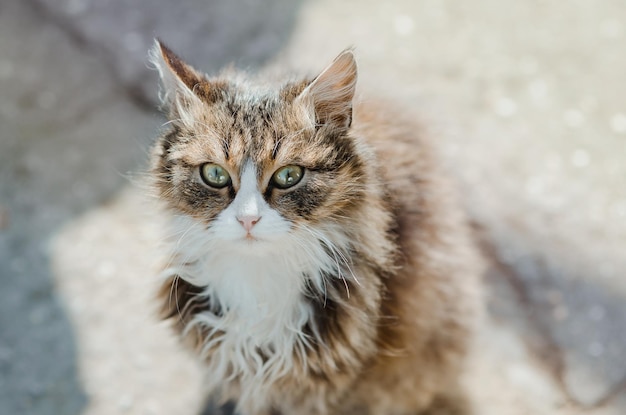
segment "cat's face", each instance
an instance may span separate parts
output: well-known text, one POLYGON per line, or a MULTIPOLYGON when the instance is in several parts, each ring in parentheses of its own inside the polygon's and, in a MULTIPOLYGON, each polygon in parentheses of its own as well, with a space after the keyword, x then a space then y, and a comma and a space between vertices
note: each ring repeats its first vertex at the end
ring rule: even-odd
POLYGON ((294 232, 315 232, 320 225, 344 221, 363 190, 363 165, 354 140, 347 135, 351 114, 351 102, 356 74, 351 53, 342 55, 312 82, 291 83, 275 89, 254 89, 245 82, 225 79, 208 80, 183 63, 163 47, 161 51, 167 68, 161 68, 174 129, 158 143, 153 166, 160 195, 176 213, 188 217, 201 224, 213 238, 259 251, 263 247, 274 246, 294 232))

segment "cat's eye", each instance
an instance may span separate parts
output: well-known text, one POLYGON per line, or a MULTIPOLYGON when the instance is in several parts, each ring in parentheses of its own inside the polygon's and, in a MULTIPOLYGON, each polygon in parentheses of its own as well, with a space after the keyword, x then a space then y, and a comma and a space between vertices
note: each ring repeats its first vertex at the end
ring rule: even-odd
POLYGON ((231 180, 229 173, 221 166, 217 164, 211 163, 206 163, 200 167, 200 174, 203 181, 208 185, 215 188, 222 188, 230 184, 231 180))
POLYGON ((297 184, 302 179, 304 171, 302 167, 294 165, 289 165, 280 168, 273 174, 272 179, 273 184, 277 187, 281 189, 285 189, 293 186, 297 184))

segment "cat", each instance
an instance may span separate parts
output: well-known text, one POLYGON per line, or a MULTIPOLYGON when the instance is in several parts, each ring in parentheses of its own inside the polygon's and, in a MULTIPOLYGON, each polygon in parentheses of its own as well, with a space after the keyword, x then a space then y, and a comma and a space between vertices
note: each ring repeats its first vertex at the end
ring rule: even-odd
POLYGON ((346 50, 313 79, 290 79, 278 84, 263 82, 232 69, 212 78, 197 71, 157 40, 150 56, 162 79, 161 97, 170 126, 153 146, 151 170, 155 191, 172 226, 171 259, 165 268, 159 297, 164 314, 206 365, 208 391, 216 402, 232 402, 240 415, 365 415, 468 414, 473 411, 460 382, 479 307, 479 263, 462 213, 437 162, 423 129, 377 101, 365 102, 355 98, 357 71, 353 50, 346 50))

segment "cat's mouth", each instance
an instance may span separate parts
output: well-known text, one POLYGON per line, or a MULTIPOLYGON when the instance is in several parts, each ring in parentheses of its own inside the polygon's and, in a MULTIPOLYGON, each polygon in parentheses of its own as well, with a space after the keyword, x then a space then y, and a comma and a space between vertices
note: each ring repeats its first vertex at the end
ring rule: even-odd
POLYGON ((259 241, 259 238, 258 238, 250 233, 247 233, 244 237, 243 239, 248 242, 251 243, 259 241))
POLYGON ((258 235, 258 232, 248 232, 243 236, 242 236, 240 240, 245 243, 249 245, 258 244, 260 244, 264 242, 267 242, 271 239, 266 237, 258 235))
POLYGON ((271 253, 275 248, 275 244, 272 243, 270 239, 262 237, 252 234, 247 234, 238 240, 238 244, 241 249, 241 253, 257 255, 265 255, 271 253))

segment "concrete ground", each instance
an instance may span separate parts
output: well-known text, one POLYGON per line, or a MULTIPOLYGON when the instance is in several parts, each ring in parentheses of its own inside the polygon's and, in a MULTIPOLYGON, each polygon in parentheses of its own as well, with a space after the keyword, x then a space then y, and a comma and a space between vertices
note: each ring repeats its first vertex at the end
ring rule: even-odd
POLYGON ((157 35, 196 66, 211 72, 231 62, 245 68, 293 68, 315 73, 346 46, 356 46, 362 89, 396 99, 408 112, 427 120, 440 143, 444 161, 456 177, 479 242, 490 264, 486 275, 487 315, 466 379, 480 413, 486 415, 616 415, 626 413, 626 117, 626 54, 626 8, 620 0, 570 1, 531 0, 524 2, 481 0, 463 3, 437 0, 289 1, 118 0, 106 2, 82 0, 6 0, 0 4, 0 369, 0 414, 195 414, 203 405, 202 378, 198 366, 179 346, 166 325, 156 319, 151 299, 159 258, 153 254, 159 238, 158 219, 151 217, 140 184, 148 147, 163 121, 156 111, 156 75, 146 67, 146 50, 157 35))

